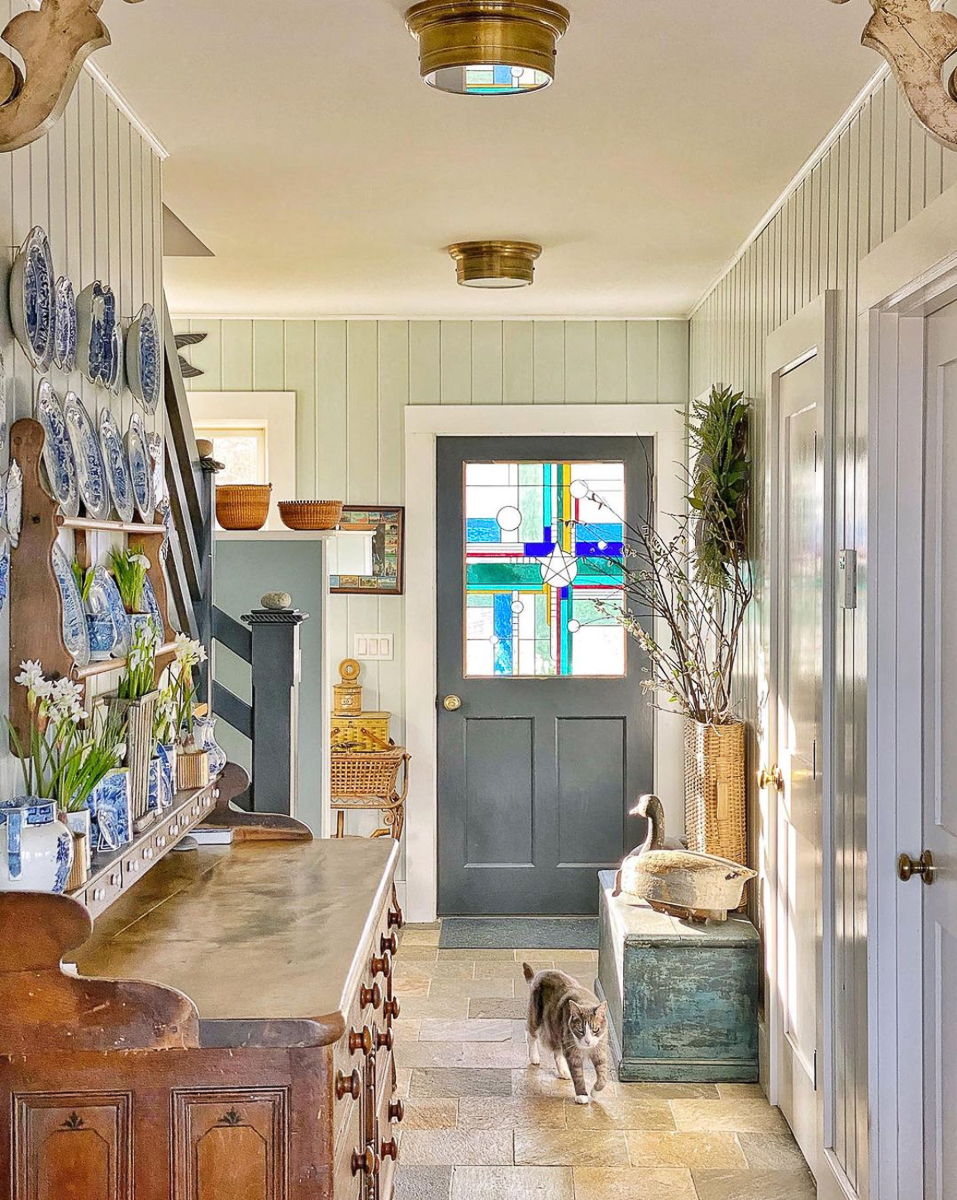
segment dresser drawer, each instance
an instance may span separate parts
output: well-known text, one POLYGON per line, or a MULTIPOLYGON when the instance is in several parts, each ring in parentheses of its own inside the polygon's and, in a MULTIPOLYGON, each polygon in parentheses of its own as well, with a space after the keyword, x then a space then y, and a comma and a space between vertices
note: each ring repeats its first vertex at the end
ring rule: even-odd
POLYGON ((87 888, 84 902, 94 918, 108 907, 115 897, 122 891, 124 884, 124 874, 122 862, 118 861, 108 870, 87 888))
POLYGON ((362 1154, 363 1152, 359 1103, 355 1104, 343 1133, 341 1140, 337 1143, 334 1156, 333 1191, 333 1200, 362 1200, 365 1177, 362 1172, 353 1175, 353 1154, 362 1154))

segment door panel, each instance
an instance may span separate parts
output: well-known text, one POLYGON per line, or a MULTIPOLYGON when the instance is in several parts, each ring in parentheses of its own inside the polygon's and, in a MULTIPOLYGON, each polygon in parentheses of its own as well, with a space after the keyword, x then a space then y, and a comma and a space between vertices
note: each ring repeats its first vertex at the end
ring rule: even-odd
MULTIPOLYGON (((954 782, 957 769, 957 618, 954 611, 957 592, 957 304, 951 304, 926 320, 927 367, 925 440, 924 713, 923 847, 900 847, 912 855, 921 848, 932 852, 937 869, 932 887, 922 887, 924 980, 923 1025, 925 1182, 924 1195, 939 1200, 953 1200, 957 1195, 957 1041, 952 1013, 957 989, 957 793, 954 782)), ((905 886, 919 887, 915 880, 905 886)))
POLYGON ((533 723, 527 719, 465 719, 461 722, 465 730, 466 796, 467 815, 464 826, 466 834, 465 862, 468 867, 496 865, 531 865, 534 782, 533 723))
POLYGON ((616 718, 560 718, 557 723, 558 811, 560 826, 559 861, 566 867, 578 864, 586 867, 620 857, 626 798, 626 722, 616 718))
POLYGON ((597 871, 615 866, 643 834, 642 823, 627 815, 638 794, 653 788, 652 711, 641 689, 641 653, 609 611, 622 597, 620 561, 623 525, 648 512, 652 442, 637 438, 440 438, 437 451, 438 673, 440 699, 457 695, 462 705, 450 712, 439 703, 439 912, 443 915, 597 912, 597 871))
POLYGON ((822 935, 822 794, 819 750, 823 741, 823 536, 824 532, 823 413, 820 358, 816 355, 781 376, 778 382, 778 415, 777 530, 779 547, 776 614, 777 754, 783 777, 783 790, 778 793, 777 854, 780 893, 778 959, 782 1012, 779 1102, 811 1168, 818 1167, 823 1138, 823 1116, 816 1080, 822 1005, 821 939, 822 935))

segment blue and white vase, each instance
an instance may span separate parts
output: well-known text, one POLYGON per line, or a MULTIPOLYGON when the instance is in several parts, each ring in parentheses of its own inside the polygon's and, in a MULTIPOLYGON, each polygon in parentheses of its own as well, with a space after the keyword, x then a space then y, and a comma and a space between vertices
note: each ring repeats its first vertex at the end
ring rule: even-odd
POLYGON ((176 759, 177 749, 175 744, 169 744, 157 743, 157 756, 161 762, 165 785, 163 807, 172 807, 176 791, 176 759))
POLYGON ((118 850, 132 841, 133 833, 133 824, 129 788, 129 768, 113 768, 97 786, 87 801, 93 820, 93 849, 97 852, 110 852, 118 850))
POLYGON ((22 797, 0 803, 0 891, 28 891, 62 893, 69 877, 74 852, 73 837, 67 826, 58 820, 56 801, 32 797, 22 797))
POLYGON ((158 754, 152 757, 150 762, 147 813, 157 813, 163 808, 168 806, 165 798, 167 790, 165 773, 163 762, 158 754))
POLYGON ((112 619, 106 614, 95 614, 87 612, 86 619, 89 632, 90 652, 91 661, 104 661, 110 659, 116 640, 116 635, 112 619))
POLYGON ((203 717, 194 719, 194 735, 196 744, 207 753, 209 760, 209 774, 211 778, 219 775, 227 763, 227 755, 215 740, 215 733, 216 717, 203 717))

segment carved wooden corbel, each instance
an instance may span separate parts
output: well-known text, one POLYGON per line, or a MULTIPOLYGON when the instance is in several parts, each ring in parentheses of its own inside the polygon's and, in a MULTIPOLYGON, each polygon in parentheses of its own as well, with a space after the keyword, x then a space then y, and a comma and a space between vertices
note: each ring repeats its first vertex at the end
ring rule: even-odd
MULTIPOLYGON (((109 33, 97 14, 104 0, 41 0, 39 10, 26 10, 12 18, 1 35, 4 42, 20 53, 26 75, 9 56, 0 52, 0 131, 0 151, 12 151, 39 139, 57 122, 67 104, 85 60, 96 50, 111 43, 109 33)), ((141 0, 125 0, 135 4, 141 0)))
MULTIPOLYGON (((953 72, 945 85, 943 73, 945 63, 957 50, 957 17, 943 11, 934 11, 929 0, 870 0, 874 12, 863 33, 862 42, 885 58, 898 81, 909 106, 919 122, 938 142, 951 149, 957 149, 957 71, 953 72)), ((848 0, 831 0, 835 3, 844 3, 848 0)))

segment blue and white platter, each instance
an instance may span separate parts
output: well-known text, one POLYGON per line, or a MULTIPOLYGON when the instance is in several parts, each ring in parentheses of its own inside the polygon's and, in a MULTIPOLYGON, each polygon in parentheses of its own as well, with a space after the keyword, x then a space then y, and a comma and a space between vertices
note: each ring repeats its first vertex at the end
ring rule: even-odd
POLYGON ((13 458, 7 473, 4 487, 5 501, 5 526, 8 533, 13 547, 18 546, 22 520, 22 504, 23 486, 22 471, 17 461, 13 458))
POLYGON ((144 304, 130 326, 126 339, 126 368, 128 387, 150 415, 156 410, 162 392, 162 365, 159 326, 154 309, 150 304, 144 304))
POLYGON ((104 407, 101 411, 99 419, 99 438, 110 490, 114 505, 121 521, 128 522, 133 521, 136 508, 129 466, 120 431, 114 416, 109 408, 104 407))
POLYGON ((74 392, 68 392, 64 399, 63 409, 68 433, 75 458, 79 490, 88 515, 97 520, 108 520, 113 512, 107 475, 95 426, 80 398, 74 392))
POLYGON ((10 542, 8 536, 1 536, 0 541, 0 613, 5 606, 9 592, 10 572, 10 542))
POLYGON ((90 651, 89 634, 83 602, 68 559, 59 544, 54 544, 52 554, 52 563, 61 595, 62 605, 62 633, 65 646, 77 665, 81 667, 88 665, 90 661, 90 651))
POLYGON ((155 518, 155 510, 156 506, 153 485, 153 470, 144 421, 138 413, 134 413, 131 417, 126 438, 126 447, 136 507, 142 520, 151 525, 155 518))
POLYGON ((158 643, 162 643, 165 635, 164 625, 159 605, 151 580, 147 576, 144 581, 143 596, 143 606, 152 619, 158 643))
POLYGON ((122 395, 126 382, 126 375, 124 357, 124 335, 119 321, 116 322, 113 332, 112 347, 108 377, 105 381, 106 385, 112 393, 118 397, 122 395))
POLYGON ((100 565, 94 568, 89 596, 88 607, 94 613, 108 617, 114 630, 114 638, 111 655, 122 657, 128 653, 130 644, 130 622, 115 582, 110 574, 100 565))
POLYGON ((118 321, 116 299, 110 287, 97 281, 82 289, 76 301, 77 327, 77 366, 90 381, 109 387, 115 385, 119 368, 118 358, 121 348, 121 335, 117 333, 118 321))
POLYGON ((9 282, 9 304, 11 320, 15 335, 34 368, 45 372, 53 361, 55 346, 55 279, 50 243, 44 230, 38 226, 30 231, 13 264, 9 282))
POLYGON ((153 468, 153 490, 156 507, 161 508, 168 503, 167 490, 165 478, 165 448, 163 436, 158 432, 148 432, 147 439, 150 458, 153 468))
POLYGON ((67 277, 61 276, 57 281, 55 287, 55 329, 53 362, 56 367, 70 373, 76 365, 77 345, 77 315, 76 302, 73 284, 67 277))
POLYGON ((7 385, 4 356, 0 351, 0 456, 4 455, 7 449, 8 435, 7 392, 7 385))
POLYGON ((59 398, 48 380, 44 379, 39 382, 36 403, 36 416, 44 431, 43 461, 52 493, 66 517, 76 517, 79 512, 79 491, 76 465, 63 411, 59 398))

